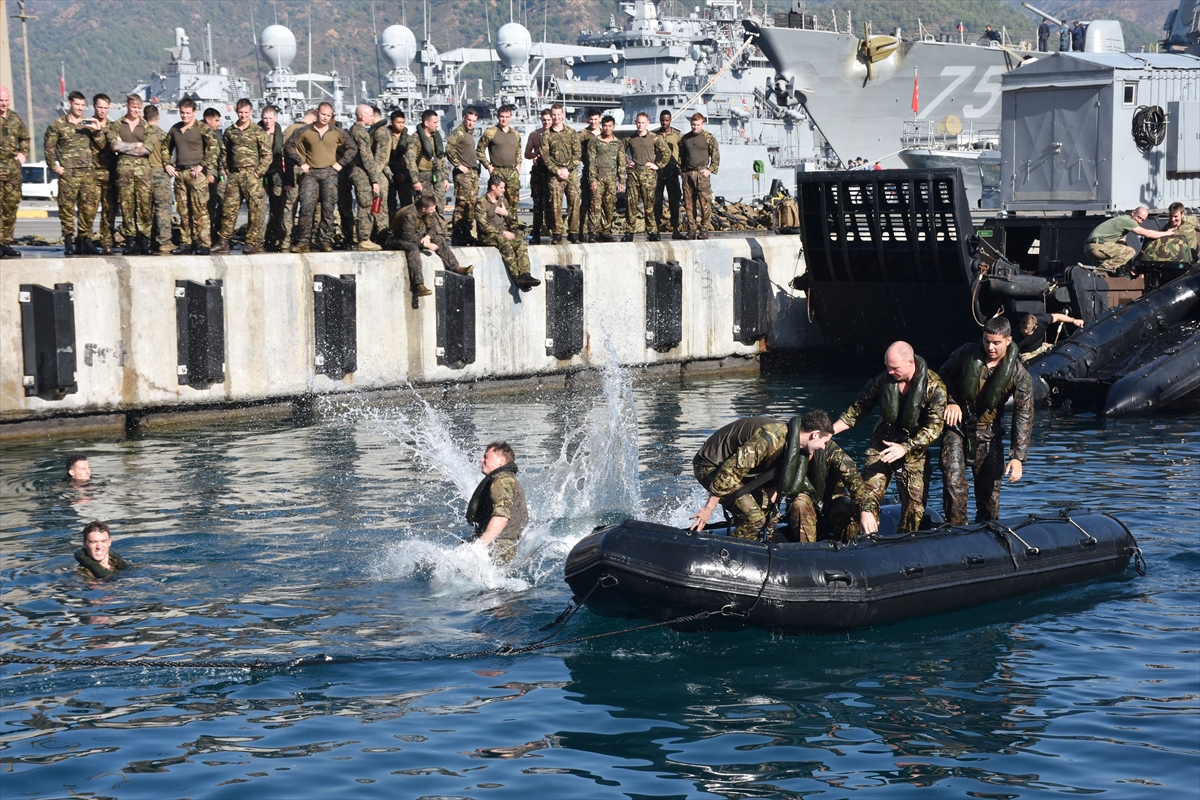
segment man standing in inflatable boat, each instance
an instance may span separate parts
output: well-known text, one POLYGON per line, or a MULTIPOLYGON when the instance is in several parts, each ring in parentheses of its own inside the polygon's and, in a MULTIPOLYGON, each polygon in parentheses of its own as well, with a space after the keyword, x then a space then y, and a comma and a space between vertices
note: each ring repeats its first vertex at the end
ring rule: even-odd
POLYGON ((994 317, 985 324, 982 341, 964 345, 951 354, 939 371, 946 384, 951 399, 944 412, 945 432, 941 447, 940 464, 943 474, 944 519, 949 524, 962 525, 967 523, 967 494, 966 465, 970 464, 973 475, 976 504, 975 522, 999 519, 999 492, 1004 476, 1014 483, 1021 478, 1032 431, 1033 411, 1032 381, 1012 341, 1010 323, 1005 317, 994 317), (1003 410, 1010 396, 1013 400, 1010 443, 1006 468, 1003 457, 1003 410))
POLYGON ((865 489, 864 509, 878 517, 879 509, 888 485, 894 474, 901 503, 901 515, 897 531, 902 533, 918 530, 924 513, 926 485, 927 448, 941 436, 947 397, 946 386, 907 342, 898 341, 889 346, 885 354, 885 371, 867 383, 856 400, 832 426, 835 435, 852 427, 878 404, 880 408, 880 419, 874 430, 865 455, 862 477, 865 489))

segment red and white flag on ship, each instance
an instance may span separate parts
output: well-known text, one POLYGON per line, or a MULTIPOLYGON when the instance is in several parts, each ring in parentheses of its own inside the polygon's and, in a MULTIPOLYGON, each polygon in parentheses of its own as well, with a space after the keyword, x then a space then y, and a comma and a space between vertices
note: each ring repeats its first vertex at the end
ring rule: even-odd
POLYGON ((914 84, 911 102, 911 107, 914 113, 915 114, 919 113, 919 101, 918 78, 916 69, 914 67, 914 84))

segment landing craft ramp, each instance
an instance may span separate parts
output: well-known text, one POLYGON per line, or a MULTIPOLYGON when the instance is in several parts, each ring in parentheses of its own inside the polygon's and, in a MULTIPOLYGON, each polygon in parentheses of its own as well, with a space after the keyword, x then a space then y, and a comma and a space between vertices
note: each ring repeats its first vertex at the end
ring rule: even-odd
POLYGON ((925 358, 937 358, 978 336, 979 328, 972 315, 972 261, 967 240, 974 232, 959 169, 798 173, 797 194, 807 270, 809 304, 829 345, 870 357, 897 339, 907 339, 925 358))

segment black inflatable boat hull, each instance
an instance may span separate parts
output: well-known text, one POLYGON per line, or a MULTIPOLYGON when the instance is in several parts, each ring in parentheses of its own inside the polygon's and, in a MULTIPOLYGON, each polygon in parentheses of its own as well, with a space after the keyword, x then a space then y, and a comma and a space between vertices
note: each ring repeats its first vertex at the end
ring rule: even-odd
POLYGON ((786 634, 832 632, 857 629, 958 610, 1124 571, 1137 548, 1134 538, 1121 522, 1105 514, 1084 514, 1023 519, 860 540, 845 546, 833 543, 768 545, 633 520, 597 530, 576 544, 565 562, 565 577, 576 597, 597 615, 666 621, 710 611, 707 618, 671 626, 681 630, 733 630, 750 627, 786 634))

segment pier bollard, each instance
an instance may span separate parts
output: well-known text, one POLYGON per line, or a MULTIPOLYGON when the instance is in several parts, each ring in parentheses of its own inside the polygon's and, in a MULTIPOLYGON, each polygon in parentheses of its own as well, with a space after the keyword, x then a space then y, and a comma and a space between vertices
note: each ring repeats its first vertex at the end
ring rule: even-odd
POLYGON ((19 284, 19 301, 21 310, 24 365, 22 380, 25 396, 38 396, 48 400, 61 400, 65 395, 77 392, 76 371, 76 359, 77 353, 74 314, 74 292, 72 283, 59 283, 53 289, 37 284, 19 284))
POLYGON ((203 284, 189 280, 175 281, 177 340, 177 371, 178 383, 200 389, 225 381, 225 346, 222 279, 208 279, 203 284))
POLYGON ((583 350, 584 338, 583 271, 580 265, 560 265, 550 264, 545 266, 546 306, 546 354, 559 359, 567 359, 583 350))
POLYGON ((357 370, 357 340, 356 277, 352 274, 337 276, 318 274, 313 279, 315 362, 316 372, 338 380, 357 370))

